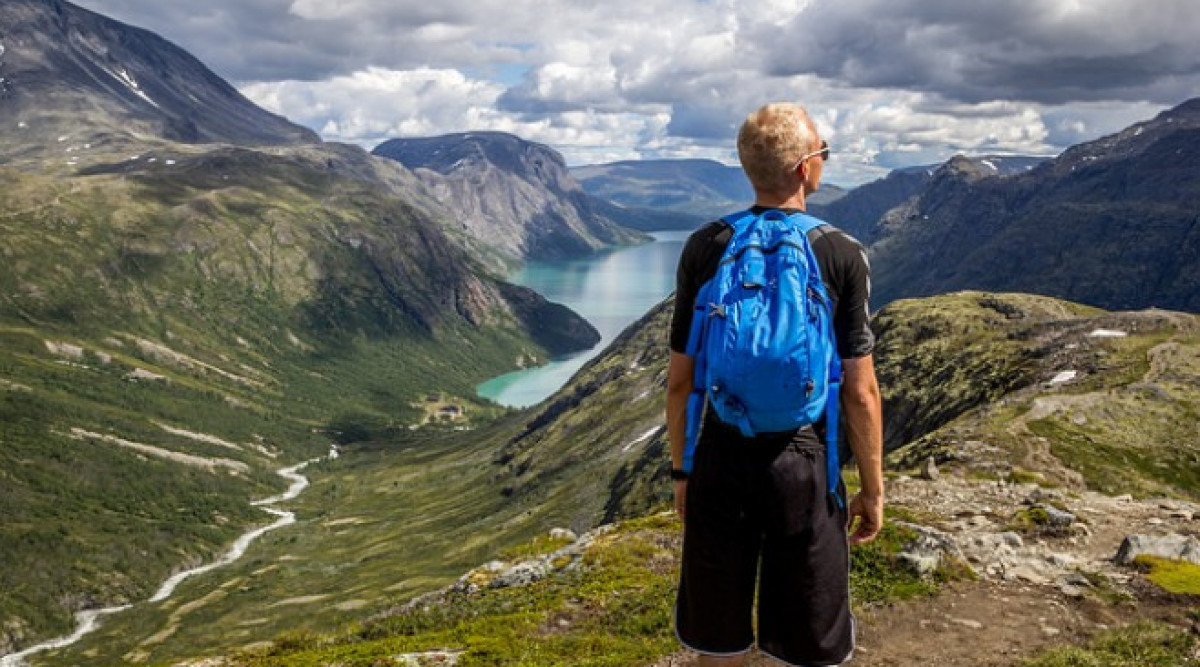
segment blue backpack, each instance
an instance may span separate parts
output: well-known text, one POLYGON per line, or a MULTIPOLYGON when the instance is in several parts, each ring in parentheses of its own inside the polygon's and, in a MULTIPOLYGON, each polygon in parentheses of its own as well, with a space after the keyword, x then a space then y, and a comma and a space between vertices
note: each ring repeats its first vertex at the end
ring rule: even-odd
POLYGON ((723 218, 733 232, 714 276, 697 293, 687 351, 695 365, 693 390, 688 402, 684 470, 690 472, 706 402, 721 421, 738 427, 744 436, 791 430, 826 419, 826 450, 830 492, 842 503, 837 491, 840 469, 837 443, 840 367, 833 330, 832 307, 807 233, 827 223, 802 213, 789 215, 773 208, 758 215, 748 210, 723 218))

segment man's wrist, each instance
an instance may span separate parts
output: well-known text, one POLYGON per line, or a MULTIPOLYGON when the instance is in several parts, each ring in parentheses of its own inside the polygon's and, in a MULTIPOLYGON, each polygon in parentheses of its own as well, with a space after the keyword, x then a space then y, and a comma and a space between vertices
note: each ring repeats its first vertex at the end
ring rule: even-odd
POLYGON ((884 498, 884 494, 882 490, 874 491, 862 489, 856 494, 865 500, 877 501, 882 502, 884 498))

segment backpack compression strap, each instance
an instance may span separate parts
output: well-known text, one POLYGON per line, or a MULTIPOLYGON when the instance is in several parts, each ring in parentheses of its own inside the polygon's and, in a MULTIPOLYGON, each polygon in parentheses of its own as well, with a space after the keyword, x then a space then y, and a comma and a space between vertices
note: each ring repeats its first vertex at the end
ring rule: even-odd
POLYGON ((840 478, 839 438, 840 396, 842 375, 840 355, 835 350, 831 362, 829 383, 825 411, 826 433, 826 467, 828 490, 840 509, 845 509, 845 503, 838 489, 840 478))
MULTIPOLYGON (((840 509, 845 509, 845 503, 839 491, 840 473, 839 439, 840 417, 840 392, 842 381, 841 359, 837 352, 835 340, 833 356, 830 363, 828 392, 825 409, 826 444, 826 467, 828 492, 840 509)), ((791 218, 796 222, 797 230, 806 237, 813 230, 828 223, 806 214, 801 214, 791 218)), ((809 242, 809 252, 813 267, 818 267, 809 242)), ((820 279, 819 269, 816 277, 820 279)))
MULTIPOLYGON (((707 365, 703 352, 707 321, 710 315, 708 295, 711 289, 711 279, 698 290, 694 305, 686 353, 694 361, 693 390, 689 396, 686 411, 686 424, 685 445, 682 469, 686 472, 691 472, 694 459, 694 454, 701 428, 707 395, 706 379, 707 365)), ((722 221, 730 225, 735 236, 739 225, 757 216, 750 209, 724 217, 722 221)))

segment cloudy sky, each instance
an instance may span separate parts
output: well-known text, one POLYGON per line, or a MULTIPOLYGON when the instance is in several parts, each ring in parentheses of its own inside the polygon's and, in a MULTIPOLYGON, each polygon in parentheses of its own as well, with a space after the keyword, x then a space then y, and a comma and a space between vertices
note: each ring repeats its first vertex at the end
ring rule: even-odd
POLYGON ((708 157, 735 164, 731 141, 746 112, 769 100, 804 102, 836 152, 827 169, 828 180, 850 186, 879 176, 894 167, 939 162, 957 153, 1054 155, 1070 145, 1110 133, 1200 94, 1200 6, 1193 0, 699 0, 139 0, 73 0, 84 7, 154 31, 184 47, 258 103, 320 132, 326 139, 372 146, 389 137, 431 135, 475 129, 503 130, 554 146, 573 164, 660 157, 708 157))

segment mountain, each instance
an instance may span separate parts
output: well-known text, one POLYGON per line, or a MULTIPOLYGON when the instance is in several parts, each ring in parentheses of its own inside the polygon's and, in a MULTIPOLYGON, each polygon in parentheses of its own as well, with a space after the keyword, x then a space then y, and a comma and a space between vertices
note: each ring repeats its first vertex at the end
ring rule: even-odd
POLYGON ((498 132, 473 132, 436 137, 388 140, 375 148, 373 154, 399 162, 416 173, 436 199, 452 210, 462 231, 482 244, 500 252, 507 260, 562 259, 589 254, 602 248, 648 240, 644 235, 623 227, 605 215, 606 208, 583 191, 568 170, 560 154, 546 146, 498 132))
POLYGON ((1071 148, 1058 157, 1016 176, 997 177, 976 163, 959 157, 940 167, 920 193, 885 216, 870 252, 875 269, 876 303, 967 288, 1029 292, 1051 295, 1112 309, 1155 307, 1200 311, 1200 179, 1194 166, 1200 154, 1200 102, 1197 98, 1114 135, 1071 148))
POLYGON ((541 359, 594 345, 599 334, 573 312, 493 277, 446 235, 433 203, 398 198, 393 184, 413 179, 400 167, 354 148, 317 145, 266 152, 245 148, 155 150, 136 161, 91 166, 86 175, 69 178, 0 170, 0 232, 6 238, 0 268, 0 420, 2 424, 0 504, 6 520, 0 528, 0 610, 10 621, 12 642, 69 630, 70 612, 103 603, 137 600, 183 563, 211 560, 246 523, 262 520, 248 500, 269 495, 280 482, 271 470, 327 451, 330 445, 426 422, 431 408, 454 404, 462 426, 485 420, 498 409, 478 403, 473 386, 530 359, 541 359))
MULTIPOLYGON (((813 200, 809 211, 815 216, 831 222, 868 246, 876 240, 882 232, 880 222, 886 213, 921 192, 932 180, 939 165, 901 168, 894 170, 885 177, 852 189, 832 201, 813 200)), ((1043 158, 994 156, 965 158, 978 166, 981 172, 1001 176, 1007 176, 1026 172, 1041 162, 1043 158)))
POLYGON ((667 210, 700 217, 702 222, 744 206, 753 199, 753 191, 740 168, 728 166, 712 160, 640 160, 576 167, 571 171, 589 194, 631 207, 667 210))
POLYGON ((38 162, 51 156, 70 161, 73 151, 148 136, 186 143, 227 143, 249 145, 281 145, 319 142, 317 134, 257 107, 192 56, 154 33, 123 24, 61 0, 5 0, 0 9, 0 163, 30 159, 38 162))
MULTIPOLYGON (((744 208, 753 202, 754 194, 740 167, 732 167, 712 160, 682 159, 625 161, 606 164, 575 167, 570 170, 589 194, 611 202, 629 211, 653 216, 648 220, 633 220, 624 224, 645 230, 675 229, 690 230, 721 216, 744 208)), ((835 185, 824 185, 811 201, 815 203, 830 203, 844 195, 845 191, 835 185)))
POLYGON ((276 494, 287 485, 276 470, 327 453, 333 443, 347 444, 451 420, 447 430, 471 428, 505 411, 474 396, 476 383, 535 360, 588 348, 600 337, 579 315, 499 279, 452 228, 456 216, 433 198, 411 171, 356 147, 316 142, 313 134, 253 106, 191 57, 160 38, 58 1, 10 0, 0 5, 1 75, 5 92, 0 107, 0 479, 0 653, 73 630, 75 611, 146 599, 171 572, 214 559, 240 534, 266 517, 251 501, 276 494))

